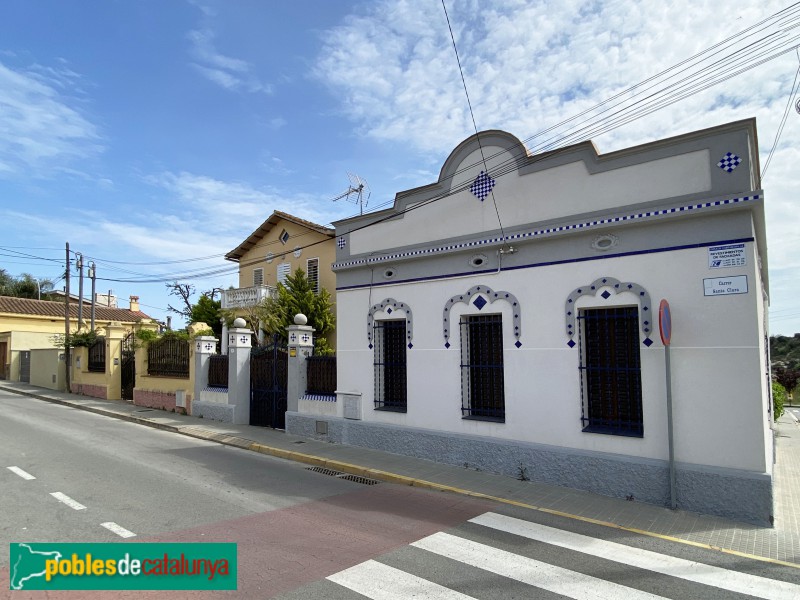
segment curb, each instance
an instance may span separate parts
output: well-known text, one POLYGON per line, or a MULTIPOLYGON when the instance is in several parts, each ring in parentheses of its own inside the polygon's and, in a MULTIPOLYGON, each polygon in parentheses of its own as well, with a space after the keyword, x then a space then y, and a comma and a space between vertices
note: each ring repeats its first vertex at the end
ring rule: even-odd
POLYGON ((176 426, 159 423, 151 420, 75 403, 65 400, 7 387, 0 383, 0 390, 74 408, 85 411, 195 438, 210 441, 283 459, 310 465, 328 468, 385 482, 482 499, 610 528, 700 548, 712 550, 735 556, 796 569, 800 569, 800 564, 742 552, 735 550, 625 526, 609 522, 564 512, 491 495, 371 468, 308 454, 265 445, 245 438, 209 431, 192 425, 176 426))

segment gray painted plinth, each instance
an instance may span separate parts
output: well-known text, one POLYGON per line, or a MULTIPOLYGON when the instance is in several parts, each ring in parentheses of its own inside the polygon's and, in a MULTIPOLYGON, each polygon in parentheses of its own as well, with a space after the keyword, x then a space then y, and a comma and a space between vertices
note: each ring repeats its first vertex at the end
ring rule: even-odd
POLYGON ((230 423, 234 423, 234 414, 235 406, 216 402, 193 401, 192 406, 192 415, 198 417, 223 422, 230 423))
MULTIPOLYGON (((517 478, 524 474, 532 481, 584 490, 613 497, 626 498, 668 507, 670 499, 668 462, 659 460, 639 459, 606 453, 596 453, 521 442, 512 442, 483 437, 440 433, 426 430, 286 412, 286 433, 332 442, 363 447, 506 475, 517 478), (317 435, 316 421, 327 422, 327 435, 317 435)), ((773 512, 771 477, 765 474, 752 474, 741 470, 708 468, 678 463, 677 468, 678 508, 763 525, 770 525, 773 512)))

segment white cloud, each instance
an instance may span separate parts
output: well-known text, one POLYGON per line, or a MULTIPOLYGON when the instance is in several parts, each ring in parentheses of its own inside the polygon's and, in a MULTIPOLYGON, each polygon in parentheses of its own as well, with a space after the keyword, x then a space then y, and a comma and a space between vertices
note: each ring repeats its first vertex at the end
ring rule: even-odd
POLYGON ((178 173, 167 172, 147 179, 149 183, 167 190, 174 199, 174 204, 181 207, 181 218, 191 218, 193 223, 208 223, 203 229, 226 233, 235 233, 244 239, 276 209, 310 221, 325 224, 328 218, 324 211, 319 210, 320 198, 305 194, 290 194, 274 188, 257 188, 242 182, 223 181, 212 177, 184 172, 178 173))
MULTIPOLYGON (((504 129, 524 140, 532 151, 541 151, 549 141, 561 146, 591 138, 603 153, 744 118, 757 117, 762 167, 780 123, 798 63, 794 51, 676 103, 605 133, 581 119, 532 140, 528 138, 590 108, 786 8, 777 1, 744 0, 721 11, 719 2, 708 0, 681 0, 674 2, 612 0, 602 2, 567 0, 560 2, 509 0, 488 3, 472 0, 447 5, 478 129, 504 129)), ((423 165, 433 156, 440 164, 455 146, 474 132, 444 13, 439 3, 410 0, 381 0, 322 35, 323 45, 312 74, 340 100, 340 109, 362 135, 404 150, 416 149, 423 165)), ((800 287, 789 275, 800 265, 796 190, 800 188, 798 115, 792 111, 765 183, 773 306, 797 306, 800 287)), ((762 52, 764 46, 746 46, 769 32, 787 48, 796 43, 796 30, 777 31, 775 26, 752 30, 749 38, 732 47, 718 46, 713 58, 694 69, 729 56, 736 47, 752 58, 762 52)), ((640 97, 627 92, 619 100, 642 100, 659 89, 643 84, 640 97)), ((674 82, 686 75, 685 64, 675 74, 674 82)))
POLYGON ((26 71, 13 69, 0 62, 0 166, 0 175, 11 176, 18 175, 46 177, 57 171, 65 170, 78 161, 96 155, 103 149, 97 127, 75 106, 79 103, 66 93, 76 91, 72 88, 79 75, 67 69, 57 69, 35 65, 26 71))
POLYGON ((187 36, 191 44, 191 52, 197 62, 192 63, 193 68, 209 80, 228 90, 270 94, 274 91, 271 85, 260 81, 253 73, 253 65, 246 61, 225 55, 217 51, 214 44, 214 33, 208 29, 190 31, 187 36))
MULTIPOLYGON (((559 3, 508 1, 489 4, 473 2, 455 3, 449 12, 478 129, 503 128, 524 139, 686 58, 781 8, 777 2, 742 2, 732 11, 721 12, 717 2, 583 2, 576 0, 559 3)), ((344 100, 340 109, 361 126, 361 133, 380 140, 411 143, 423 152, 444 152, 472 133, 473 128, 447 25, 440 4, 407 1, 374 3, 361 15, 348 17, 343 24, 326 33, 314 74, 344 100)), ((709 102, 746 109, 748 104, 758 105, 782 91, 773 68, 765 67, 758 78, 741 79, 757 86, 726 86, 727 97, 706 94, 687 103, 687 116, 699 114, 708 122, 709 102)), ((646 127, 630 125, 624 137, 642 140, 677 133, 674 120, 651 121, 646 127)))

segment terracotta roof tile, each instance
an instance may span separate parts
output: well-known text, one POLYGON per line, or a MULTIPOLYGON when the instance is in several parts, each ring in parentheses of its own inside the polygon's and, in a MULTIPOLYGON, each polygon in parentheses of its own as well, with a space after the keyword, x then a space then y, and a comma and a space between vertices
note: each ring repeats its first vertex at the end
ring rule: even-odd
MULTIPOLYGON (((64 318, 64 303, 60 302, 0 296, 0 314, 4 313, 23 314, 64 318)), ((137 322, 151 317, 140 311, 131 311, 127 309, 112 308, 96 306, 95 311, 96 320, 104 321, 137 322)), ((74 301, 70 306, 70 317, 76 319, 78 315, 78 306, 74 301)), ((90 308, 84 305, 83 317, 87 322, 90 318, 90 308)))

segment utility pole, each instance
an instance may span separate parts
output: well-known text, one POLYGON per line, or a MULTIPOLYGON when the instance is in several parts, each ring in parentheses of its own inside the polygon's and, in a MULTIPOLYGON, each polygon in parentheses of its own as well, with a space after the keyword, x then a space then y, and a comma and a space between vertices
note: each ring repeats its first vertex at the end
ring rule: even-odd
POLYGON ((70 354, 70 269, 71 271, 69 242, 66 242, 66 258, 65 281, 65 368, 66 390, 68 393, 71 391, 70 386, 71 361, 70 354))
POLYGON ((94 262, 91 262, 89 268, 89 275, 91 278, 91 295, 92 299, 91 306, 91 331, 95 331, 95 318, 96 296, 95 290, 96 288, 96 266, 94 262))
POLYGON ((83 324, 83 256, 79 252, 76 257, 76 268, 78 269, 79 277, 79 290, 78 297, 79 295, 78 306, 78 330, 81 331, 83 324))

